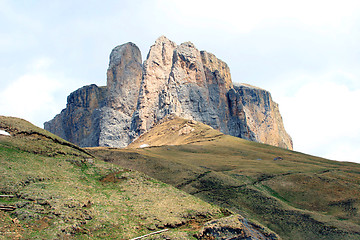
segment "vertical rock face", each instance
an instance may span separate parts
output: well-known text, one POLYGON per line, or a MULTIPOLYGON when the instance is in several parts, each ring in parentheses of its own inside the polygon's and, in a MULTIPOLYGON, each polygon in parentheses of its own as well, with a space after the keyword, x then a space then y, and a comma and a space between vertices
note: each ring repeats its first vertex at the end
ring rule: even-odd
POLYGON ((134 138, 135 137, 145 132, 153 125, 157 115, 160 103, 159 96, 163 98, 166 93, 164 91, 168 82, 168 78, 173 64, 173 54, 176 44, 163 36, 156 40, 155 44, 151 47, 146 60, 145 60, 143 69, 144 69, 143 81, 142 82, 139 93, 137 110, 134 115, 131 127, 134 138))
POLYGON ((126 43, 113 49, 110 55, 109 67, 107 73, 107 87, 99 87, 92 85, 81 88, 70 94, 66 108, 52 120, 44 124, 45 129, 61 137, 82 147, 91 146, 100 146, 123 147, 127 146, 130 142, 130 137, 129 132, 132 116, 136 108, 139 90, 142 78, 142 72, 141 55, 140 51, 136 45, 132 43, 126 43))
POLYGON ((88 86, 85 86, 75 91, 68 96, 66 108, 52 120, 44 124, 45 129, 67 140, 80 146, 99 146, 99 129, 101 118, 101 113, 100 109, 105 105, 106 92, 106 88, 97 86, 93 84, 88 86))
POLYGON ((131 116, 135 110, 137 102, 137 98, 142 77, 142 59, 140 50, 134 43, 128 43, 116 47, 111 51, 110 58, 109 67, 107 71, 107 87, 108 91, 107 102, 107 106, 116 110, 121 110, 125 114, 131 116))
POLYGON ((110 58, 109 67, 107 71, 107 92, 106 105, 101 109, 102 115, 99 132, 99 146, 124 147, 130 143, 130 138, 129 131, 133 114, 136 109, 139 92, 142 76, 141 52, 135 44, 131 43, 127 43, 116 47, 111 51, 110 58))
POLYGON ((292 146, 292 140, 285 130, 282 119, 279 109, 278 104, 273 101, 269 92, 260 88, 256 87, 246 84, 238 84, 234 86, 234 87, 241 100, 242 105, 246 116, 247 116, 247 124, 250 130, 254 133, 255 141, 265 143, 272 145, 277 146, 284 148, 288 148, 293 149, 288 146, 292 146))
POLYGON ((178 45, 163 36, 156 40, 155 44, 151 47, 143 66, 141 62, 141 54, 138 48, 131 42, 117 47, 112 51, 107 75, 107 86, 100 88, 93 85, 77 90, 69 96, 67 108, 53 119, 45 124, 45 129, 81 146, 100 146, 123 147, 127 145, 137 137, 150 129, 157 122, 169 114, 173 114, 183 118, 196 120, 209 125, 227 134, 243 138, 286 148, 292 149, 292 141, 284 128, 277 104, 273 102, 269 92, 258 88, 243 84, 234 86, 231 79, 230 71, 226 63, 222 61, 212 54, 204 51, 200 51, 190 42, 183 43, 178 45), (76 92, 81 92, 84 96, 75 98, 70 96, 79 94, 76 92))

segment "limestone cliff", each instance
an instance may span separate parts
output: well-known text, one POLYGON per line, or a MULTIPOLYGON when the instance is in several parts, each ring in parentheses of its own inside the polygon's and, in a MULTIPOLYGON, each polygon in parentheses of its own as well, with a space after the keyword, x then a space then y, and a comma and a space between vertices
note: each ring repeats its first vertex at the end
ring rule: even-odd
POLYGON ((60 114, 56 115, 53 120, 44 123, 44 128, 49 131, 59 136, 64 139, 81 146, 99 146, 99 127, 101 119, 101 108, 105 105, 106 87, 99 87, 93 84, 88 86, 85 86, 75 91, 68 96, 66 108, 62 110, 60 114))
POLYGON ((236 96, 240 99, 243 110, 247 119, 247 125, 252 133, 254 133, 255 141, 285 148, 292 149, 292 140, 285 130, 279 109, 278 104, 273 101, 270 93, 263 89, 246 84, 235 84, 234 89, 236 92, 236 96))
POLYGON ((234 86, 231 79, 230 70, 226 63, 222 61, 212 54, 204 51, 199 51, 190 41, 178 45, 163 36, 156 40, 155 44, 151 47, 143 66, 141 62, 141 53, 134 43, 129 43, 118 46, 111 52, 109 67, 107 74, 107 87, 99 87, 92 85, 88 96, 79 97, 79 104, 73 96, 81 93, 86 95, 87 86, 70 94, 67 107, 51 121, 45 123, 45 129, 81 146, 100 146, 125 147, 140 135, 146 132, 159 121, 168 115, 172 114, 186 119, 195 120, 206 124, 224 133, 250 140, 292 149, 292 142, 290 136, 286 133, 277 104, 273 102, 269 92, 258 88, 243 84, 234 86))
POLYGON ((89 146, 101 146, 124 147, 130 143, 130 137, 129 132, 132 116, 136 108, 139 89, 142 78, 142 61, 140 51, 136 45, 132 43, 127 43, 114 48, 110 55, 109 67, 107 71, 107 87, 98 87, 95 85, 86 86, 70 94, 68 98, 66 108, 52 120, 44 124, 45 129, 61 137, 82 147, 89 146))
POLYGON ((142 78, 142 63, 141 52, 135 44, 131 43, 127 43, 116 47, 111 51, 110 58, 109 67, 107 71, 107 95, 105 107, 101 108, 102 115, 99 128, 99 146, 124 147, 130 143, 130 137, 129 132, 132 116, 136 108, 139 90, 142 78))

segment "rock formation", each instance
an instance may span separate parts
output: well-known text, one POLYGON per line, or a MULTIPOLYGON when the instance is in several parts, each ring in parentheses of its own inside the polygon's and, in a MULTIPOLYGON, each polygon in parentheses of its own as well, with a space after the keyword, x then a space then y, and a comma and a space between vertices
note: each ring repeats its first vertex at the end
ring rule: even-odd
POLYGON ((234 87, 236 98, 240 100, 245 114, 247 118, 247 126, 249 127, 250 131, 254 133, 255 141, 285 148, 292 149, 292 140, 286 132, 284 127, 282 118, 279 109, 278 104, 273 101, 269 92, 260 88, 245 84, 235 84, 234 87))
POLYGON ((100 133, 99 129, 102 116, 101 111, 105 104, 106 92, 107 91, 106 87, 99 87, 93 84, 91 85, 85 86, 75 91, 68 96, 66 108, 62 110, 60 114, 56 115, 54 119, 44 124, 44 128, 66 140, 81 146, 98 146, 100 133))
POLYGON ((70 94, 66 108, 52 120, 44 124, 45 129, 81 146, 98 146, 125 147, 140 135, 148 131, 155 124, 166 116, 172 114, 182 118, 202 122, 226 134, 250 140, 282 147, 292 149, 292 142, 290 136, 286 133, 277 104, 271 100, 270 93, 262 89, 245 84, 233 85, 228 65, 212 54, 204 51, 199 51, 190 41, 178 45, 163 36, 156 40, 155 44, 151 47, 143 66, 141 62, 141 53, 135 44, 129 43, 118 46, 111 52, 109 67, 107 73, 107 87, 99 87, 92 85, 84 87, 70 94))
POLYGON ((258 224, 253 223, 248 221, 240 215, 231 215, 223 218, 206 222, 204 226, 198 234, 198 239, 233 239, 266 240, 277 240, 281 239, 277 234, 265 228, 258 224))
POLYGON ((130 137, 129 132, 133 113, 136 109, 140 85, 142 78, 142 63, 141 52, 135 44, 131 43, 127 43, 116 47, 111 51, 110 58, 109 67, 107 71, 107 92, 106 103, 102 109, 102 117, 100 122, 100 126, 98 130, 100 132, 98 145, 101 146, 124 147, 130 143, 130 137))

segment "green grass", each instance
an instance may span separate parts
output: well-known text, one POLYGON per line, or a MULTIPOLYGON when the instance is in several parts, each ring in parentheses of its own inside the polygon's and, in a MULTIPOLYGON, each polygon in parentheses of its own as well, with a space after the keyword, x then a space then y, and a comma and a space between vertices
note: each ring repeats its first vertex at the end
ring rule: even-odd
MULTIPOLYGON (((10 137, 6 136, 0 136, 0 195, 8 194, 15 195, 15 198, 0 198, 0 204, 8 205, 17 207, 16 211, 1 213, 0 220, 0 238, 47 239, 129 239, 168 226, 182 225, 199 216, 205 216, 209 219, 221 217, 223 215, 219 207, 214 206, 142 173, 120 167, 93 157, 89 153, 61 140, 34 126, 22 120, 0 117, 0 127, 14 134, 10 137)), ((187 231, 175 230, 178 234, 187 234, 187 231)))
POLYGON ((126 149, 93 148, 84 150, 22 120, 0 116, 0 128, 9 131, 13 136, 0 136, 0 193, 17 195, 15 198, 0 198, 0 204, 17 206, 16 210, 8 213, 0 212, 0 236, 5 238, 44 239, 65 238, 88 239, 127 239, 148 233, 171 225, 173 230, 150 239, 176 238, 192 239, 207 220, 228 215, 223 209, 228 209, 247 218, 251 224, 267 227, 285 239, 360 239, 360 168, 358 164, 333 161, 271 146, 248 141, 220 134, 207 126, 179 119, 165 125, 159 125, 138 140, 136 144, 154 142, 160 146, 138 149, 135 144, 126 149), (194 130, 186 134, 179 134, 180 129, 189 126, 194 130), (177 136, 175 145, 169 145, 173 136, 177 136), (166 130, 169 126, 177 130, 171 134, 166 130), (279 156, 283 160, 273 160, 279 156), (168 134, 164 139, 161 134, 168 134))
MULTIPOLYGON (((211 141, 197 141, 191 144, 173 145, 166 139, 158 146, 143 148, 114 149, 98 148, 88 149, 91 153, 123 167, 138 170, 196 196, 206 201, 230 209, 262 224, 279 234, 284 239, 360 239, 360 164, 333 161, 301 153, 228 136, 222 135, 211 141), (280 156, 283 160, 273 160, 280 156)), ((162 125, 159 131, 156 127, 144 136, 144 142, 152 140, 152 134, 157 136, 164 130, 162 125)), ((208 135, 217 135, 209 130, 208 135)), ((176 122, 166 125, 179 124, 176 122)))

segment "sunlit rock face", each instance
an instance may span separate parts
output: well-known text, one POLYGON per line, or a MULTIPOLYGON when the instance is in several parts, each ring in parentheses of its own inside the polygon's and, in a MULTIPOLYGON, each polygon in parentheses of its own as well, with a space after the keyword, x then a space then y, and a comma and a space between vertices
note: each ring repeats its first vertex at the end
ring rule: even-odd
POLYGON ((205 51, 199 51, 190 41, 179 45, 162 36, 152 45, 145 61, 141 64, 141 52, 135 44, 129 43, 118 46, 111 51, 109 66, 107 73, 107 87, 99 87, 92 85, 84 87, 72 93, 68 98, 68 103, 66 108, 52 120, 44 124, 46 129, 80 146, 98 146, 125 147, 141 134, 150 130, 153 125, 166 116, 171 114, 184 118, 202 122, 226 134, 250 140, 273 145, 285 148, 292 149, 292 142, 290 136, 286 133, 277 104, 273 101, 269 92, 259 88, 244 84, 233 85, 229 67, 214 55, 205 51))
POLYGON ((255 141, 285 148, 292 149, 293 144, 291 137, 287 133, 284 127, 283 121, 280 113, 278 104, 272 100, 271 94, 267 91, 263 89, 246 84, 235 84, 234 89, 238 95, 244 110, 247 120, 246 122, 249 129, 254 133, 255 141))

